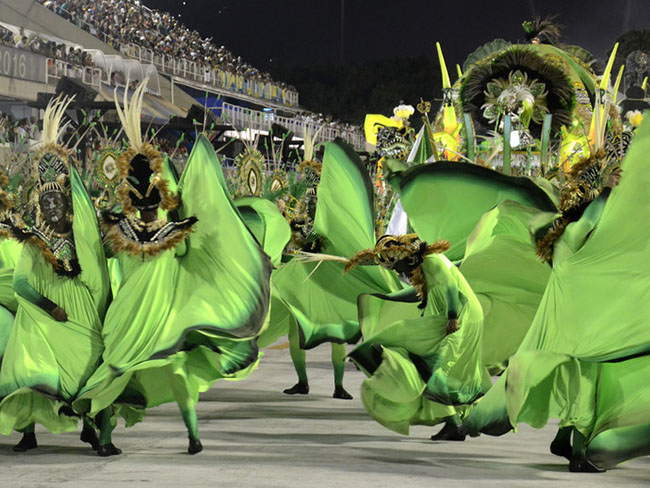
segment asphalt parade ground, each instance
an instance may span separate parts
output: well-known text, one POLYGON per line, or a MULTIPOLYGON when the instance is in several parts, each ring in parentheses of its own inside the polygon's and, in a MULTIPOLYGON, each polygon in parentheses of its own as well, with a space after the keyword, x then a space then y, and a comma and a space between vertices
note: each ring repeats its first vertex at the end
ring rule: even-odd
POLYGON ((124 451, 120 456, 100 458, 78 438, 78 433, 52 435, 37 427, 38 449, 22 454, 14 453, 11 448, 20 438, 19 434, 0 438, 0 488, 76 487, 84 488, 145 486, 194 488, 199 487, 433 487, 590 487, 650 486, 650 457, 633 460, 603 474, 569 473, 566 461, 549 453, 548 446, 555 433, 555 424, 536 430, 522 425, 518 433, 496 438, 486 436, 461 442, 432 442, 428 438, 440 428, 414 427, 409 437, 401 436, 383 428, 366 414, 359 397, 363 375, 348 363, 344 386, 355 398, 351 401, 332 399, 333 385, 329 346, 323 345, 307 353, 311 392, 306 396, 287 396, 281 391, 296 382, 288 351, 282 343, 266 351, 258 370, 245 380, 237 382, 221 381, 203 395, 197 408, 203 452, 193 456, 187 454, 187 435, 176 405, 168 404, 152 410, 142 423, 126 430, 120 422, 113 435, 114 443, 124 451))

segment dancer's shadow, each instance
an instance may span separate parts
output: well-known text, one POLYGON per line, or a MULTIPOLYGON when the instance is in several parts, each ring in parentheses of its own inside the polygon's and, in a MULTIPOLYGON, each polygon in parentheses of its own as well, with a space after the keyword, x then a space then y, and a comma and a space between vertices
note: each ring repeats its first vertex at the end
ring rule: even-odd
POLYGON ((39 443, 38 448, 26 452, 18 453, 13 451, 13 444, 0 444, 0 456, 16 460, 23 459, 28 459, 30 464, 41 464, 43 465, 56 464, 64 462, 77 463, 80 459, 89 460, 97 460, 98 456, 90 447, 78 446, 80 447, 51 445, 39 443))

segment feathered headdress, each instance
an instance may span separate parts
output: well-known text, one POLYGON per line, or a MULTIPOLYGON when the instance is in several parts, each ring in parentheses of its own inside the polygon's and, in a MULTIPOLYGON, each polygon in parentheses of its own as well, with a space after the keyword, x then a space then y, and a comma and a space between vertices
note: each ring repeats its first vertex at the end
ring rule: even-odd
POLYGON ((426 283, 421 269, 421 265, 425 257, 431 254, 443 253, 451 247, 448 240, 439 240, 430 245, 423 241, 415 234, 408 234, 400 236, 384 235, 378 239, 374 248, 358 252, 349 261, 345 268, 345 273, 360 265, 379 265, 397 272, 409 278, 420 300, 424 300, 426 283))
POLYGON ((586 206, 600 195, 604 184, 609 174, 618 170, 616 167, 610 168, 608 163, 607 154, 603 149, 599 149, 588 157, 575 164, 569 171, 567 181, 562 187, 559 205, 560 216, 554 220, 543 236, 537 240, 537 254, 545 261, 550 263, 552 259, 555 241, 562 235, 568 224, 580 218, 586 206))
POLYGON ((123 107, 121 107, 115 91, 115 101, 116 109, 129 143, 129 147, 121 153, 117 163, 121 182, 117 189, 116 196, 122 206, 123 214, 132 215, 137 214, 137 208, 158 207, 167 211, 176 209, 179 203, 177 197, 169 188, 168 182, 164 177, 163 160, 160 152, 155 149, 151 144, 143 139, 140 124, 144 92, 148 79, 144 79, 133 93, 129 103, 127 89, 124 90, 123 107))
POLYGON ((70 197, 69 168, 69 161, 70 151, 62 146, 59 142, 61 136, 67 128, 69 122, 62 124, 64 114, 74 97, 60 96, 51 99, 45 110, 43 122, 42 140, 40 146, 33 159, 33 176, 36 187, 35 197, 40 198, 41 194, 52 192, 60 192, 70 197))

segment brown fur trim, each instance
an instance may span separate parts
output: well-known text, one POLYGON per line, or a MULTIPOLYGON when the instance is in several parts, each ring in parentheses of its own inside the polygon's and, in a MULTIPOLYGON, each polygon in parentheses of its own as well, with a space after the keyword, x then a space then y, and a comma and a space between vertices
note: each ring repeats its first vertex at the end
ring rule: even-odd
POLYGON ((352 257, 350 259, 348 263, 344 269, 344 273, 347 273, 358 266, 363 265, 373 264, 377 264, 376 259, 377 255, 375 251, 371 249, 368 249, 358 252, 352 257))
POLYGON ((9 184, 9 178, 0 171, 0 214, 7 210, 14 208, 12 196, 5 190, 9 184))
POLYGON ((177 247, 188 235, 194 231, 195 218, 190 218, 183 221, 186 225, 175 230, 162 242, 152 243, 142 243, 128 239, 121 231, 119 227, 119 221, 115 222, 110 222, 103 218, 101 220, 101 227, 105 234, 104 240, 110 247, 115 254, 124 252, 133 256, 140 256, 155 257, 163 252, 177 247))
POLYGON ((426 282, 423 271, 421 266, 419 266, 411 273, 410 280, 411 284, 416 292, 417 296, 421 301, 425 299, 426 293, 426 282))
POLYGON ((133 205, 129 196, 129 188, 126 184, 131 160, 140 153, 147 158, 149 162, 151 170, 155 173, 154 177, 158 177, 154 185, 160 193, 161 197, 160 209, 167 211, 174 210, 179 207, 179 201, 178 196, 169 189, 169 184, 168 180, 164 178, 163 159, 161 153, 154 148, 151 144, 145 143, 141 151, 137 151, 131 147, 121 153, 117 161, 120 183, 117 188, 116 193, 116 197, 122 206, 122 210, 125 215, 135 215, 138 211, 133 205))
POLYGON ((599 150, 590 155, 588 158, 582 159, 573 165, 570 169, 567 176, 571 179, 575 179, 580 176, 583 172, 592 166, 596 164, 602 164, 606 158, 606 154, 603 148, 599 150))
POLYGON ((563 233, 565 229, 570 222, 567 218, 560 217, 554 221, 550 229, 548 230, 543 238, 537 241, 537 246, 536 254, 542 259, 547 262, 551 262, 553 255, 555 242, 563 233))
POLYGON ((450 244, 448 240, 441 239, 429 245, 428 244, 422 255, 423 257, 427 256, 431 254, 438 254, 446 252, 450 248, 450 244))
POLYGON ((320 177, 321 176, 322 168, 322 164, 318 162, 314 161, 313 161, 304 160, 299 163, 299 168, 303 173, 308 169, 312 170, 315 173, 320 177))

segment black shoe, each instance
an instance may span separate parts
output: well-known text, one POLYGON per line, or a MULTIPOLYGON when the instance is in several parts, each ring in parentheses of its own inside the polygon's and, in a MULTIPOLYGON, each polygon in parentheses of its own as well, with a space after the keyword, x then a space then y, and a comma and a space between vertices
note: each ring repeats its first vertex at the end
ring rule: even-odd
POLYGON ((14 452, 25 452, 25 451, 37 448, 38 446, 36 438, 35 433, 23 433, 23 436, 19 443, 14 446, 13 449, 14 452))
POLYGON ((585 457, 578 458, 570 459, 569 467, 569 471, 573 472, 594 473, 602 473, 606 472, 606 470, 595 465, 585 457))
POLYGON ((122 453, 122 451, 111 443, 104 445, 99 445, 97 451, 97 455, 101 457, 107 457, 115 455, 118 455, 122 453))
POLYGON ((569 442, 563 442, 553 441, 550 445, 550 452, 557 456, 563 457, 570 461, 572 460, 572 448, 569 442))
POLYGON ((432 441, 465 441, 466 435, 463 431, 460 425, 458 425, 451 423, 445 423, 442 429, 436 434, 430 437, 432 441))
POLYGON ((203 449, 202 443, 201 443, 200 439, 196 438, 189 437, 188 453, 193 455, 198 453, 202 451, 203 449))
POLYGON ((89 427, 84 427, 81 432, 80 437, 80 441, 90 444, 93 450, 97 451, 99 447, 99 440, 95 431, 95 430, 89 427))
POLYGON ((283 390, 283 393, 290 395, 301 394, 305 395, 309 393, 309 386, 307 383, 297 382, 293 387, 283 390))
POLYGON ((354 398, 342 387, 344 386, 336 386, 333 394, 333 398, 340 399, 348 400, 352 400, 354 398))

